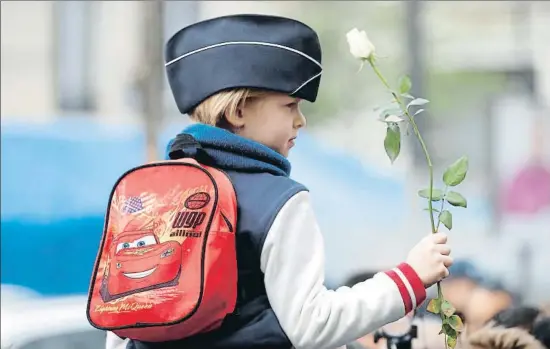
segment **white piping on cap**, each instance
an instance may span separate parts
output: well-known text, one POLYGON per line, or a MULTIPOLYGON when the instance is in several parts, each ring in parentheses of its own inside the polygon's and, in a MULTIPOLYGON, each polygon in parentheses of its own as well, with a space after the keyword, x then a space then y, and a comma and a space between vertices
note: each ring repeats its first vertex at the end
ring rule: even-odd
MULTIPOLYGON (((224 42, 216 44, 211 45, 197 49, 184 54, 164 64, 166 67, 180 60, 190 56, 194 54, 214 48, 230 45, 253 45, 266 46, 278 48, 293 52, 302 56, 313 62, 322 68, 322 64, 310 56, 298 50, 282 45, 264 42, 234 41, 236 42, 224 42)), ((308 80, 304 85, 308 83, 308 80)))
POLYGON ((322 71, 320 72, 309 79, 301 85, 294 91, 289 95, 294 95, 296 93, 305 86, 312 81, 317 78, 322 74, 322 71))

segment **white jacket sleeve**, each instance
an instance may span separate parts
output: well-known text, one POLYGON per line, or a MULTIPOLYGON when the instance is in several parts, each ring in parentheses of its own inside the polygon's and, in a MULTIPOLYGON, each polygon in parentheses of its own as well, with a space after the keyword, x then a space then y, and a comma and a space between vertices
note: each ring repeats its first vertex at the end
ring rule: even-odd
POLYGON ((126 349, 129 339, 123 339, 119 337, 115 334, 111 332, 108 331, 106 337, 106 344, 105 348, 108 349, 126 349))
POLYGON ((283 330, 297 349, 313 348, 318 349, 333 349, 347 344, 389 323, 399 319, 411 311, 425 299, 426 291, 416 272, 408 265, 404 263, 389 271, 378 273, 372 279, 359 283, 352 287, 341 287, 335 291, 329 290, 324 286, 324 245, 321 233, 311 206, 309 192, 304 191, 297 194, 286 203, 276 217, 266 237, 261 253, 261 269, 265 275, 265 285, 268 298, 283 330))

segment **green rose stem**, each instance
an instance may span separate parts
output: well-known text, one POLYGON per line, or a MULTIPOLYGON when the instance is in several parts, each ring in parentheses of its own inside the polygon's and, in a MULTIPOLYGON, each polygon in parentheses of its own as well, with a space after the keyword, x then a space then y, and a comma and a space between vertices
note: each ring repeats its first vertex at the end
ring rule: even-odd
MULTIPOLYGON (((433 165, 428 151, 425 143, 423 139, 413 118, 399 96, 394 92, 392 90, 390 86, 374 62, 374 56, 371 55, 367 60, 371 66, 375 73, 384 85, 392 94, 395 100, 399 105, 401 109, 407 117, 413 128, 415 134, 422 147, 427 162, 429 173, 429 194, 428 207, 430 214, 430 221, 432 229, 432 234, 437 232, 433 216, 433 208, 432 204, 433 196, 433 165)), ((441 294, 441 288, 438 282, 438 294, 441 294)))
MULTIPOLYGON (((467 173, 468 161, 467 157, 462 157, 448 167, 443 176, 443 180, 446 185, 444 190, 434 189, 433 165, 425 142, 419 131, 414 119, 416 115, 421 114, 422 108, 413 115, 409 111, 409 107, 415 105, 419 106, 428 103, 427 99, 416 98, 408 94, 412 84, 407 76, 400 78, 399 93, 393 90, 376 65, 374 53, 362 59, 361 68, 365 60, 369 63, 375 73, 384 86, 390 91, 394 99, 392 103, 397 103, 399 107, 397 117, 405 115, 412 128, 422 148, 429 169, 429 187, 419 191, 419 196, 427 199, 432 233, 436 234, 442 222, 450 231, 452 227, 452 214, 447 210, 443 210, 445 202, 457 207, 467 207, 466 199, 461 194, 448 190, 450 186, 456 186, 463 181, 467 173), (438 211, 433 208, 433 201, 441 201, 440 210, 438 211), (439 212, 437 225, 434 219, 434 212, 439 212), (413 99, 405 106, 404 98, 413 99)), ((428 311, 440 315, 442 326, 440 333, 445 335, 445 346, 453 349, 456 345, 458 335, 463 329, 463 323, 461 318, 455 314, 456 309, 444 298, 441 288, 440 282, 437 282, 438 297, 431 300, 428 306, 428 311)), ((401 145, 399 125, 395 122, 385 120, 396 112, 396 108, 382 111, 384 120, 387 124, 387 132, 384 144, 392 164, 399 154, 401 145)))

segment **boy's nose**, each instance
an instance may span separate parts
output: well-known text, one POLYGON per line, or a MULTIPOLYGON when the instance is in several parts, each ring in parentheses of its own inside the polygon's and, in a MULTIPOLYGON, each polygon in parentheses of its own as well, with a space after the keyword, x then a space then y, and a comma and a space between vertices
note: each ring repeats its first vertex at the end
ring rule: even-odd
POLYGON ((298 110, 298 114, 295 120, 295 128, 298 128, 305 127, 307 123, 307 121, 305 117, 300 110, 299 112, 298 110))

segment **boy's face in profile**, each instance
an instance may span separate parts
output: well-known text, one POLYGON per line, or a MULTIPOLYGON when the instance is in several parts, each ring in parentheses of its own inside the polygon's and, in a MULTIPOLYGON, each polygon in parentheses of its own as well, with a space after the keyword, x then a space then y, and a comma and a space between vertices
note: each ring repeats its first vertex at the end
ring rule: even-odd
POLYGON ((264 95, 247 101, 244 106, 240 108, 238 115, 231 118, 230 123, 236 126, 236 133, 243 137, 251 139, 265 145, 286 157, 288 156, 290 149, 294 146, 295 140, 298 135, 298 130, 306 125, 306 120, 299 109, 300 99, 283 94, 273 92, 269 92, 264 95))

